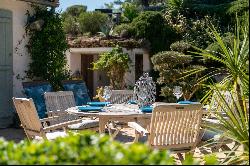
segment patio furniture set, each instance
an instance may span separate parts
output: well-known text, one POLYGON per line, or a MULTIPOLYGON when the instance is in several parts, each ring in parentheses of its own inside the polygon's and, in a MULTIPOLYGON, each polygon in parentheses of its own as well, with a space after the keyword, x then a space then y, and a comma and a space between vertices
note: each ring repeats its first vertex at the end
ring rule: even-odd
MULTIPOLYGON (((66 136, 66 130, 79 130, 90 129, 95 131, 99 130, 99 133, 104 133, 106 127, 113 139, 125 124, 135 130, 135 137, 134 142, 137 142, 140 136, 147 136, 149 145, 154 148, 163 149, 169 149, 176 152, 181 159, 182 157, 180 153, 194 149, 201 139, 201 129, 202 117, 207 114, 200 103, 196 102, 168 103, 158 102, 154 102, 154 98, 149 100, 145 92, 145 85, 143 85, 140 93, 140 88, 136 90, 138 95, 137 97, 133 90, 124 90, 112 91, 109 102, 91 102, 89 97, 86 98, 87 91, 85 83, 77 81, 77 85, 64 84, 66 91, 51 92, 51 87, 47 88, 42 87, 39 92, 43 93, 39 95, 32 93, 32 88, 26 90, 26 94, 30 98, 12 98, 22 126, 29 140, 36 139, 54 139, 59 136, 66 136), (39 116, 39 104, 35 105, 38 101, 42 102, 44 98, 44 104, 46 108, 47 112, 42 114, 48 116, 45 118, 39 116), (116 130, 113 134, 111 130, 112 126, 116 130), (84 99, 84 104, 81 100, 82 96, 84 99), (146 96, 147 100, 142 100, 146 96), (80 90, 76 88, 81 86, 80 90), (139 98, 141 100, 133 100, 139 98)), ((154 93, 154 88, 149 87, 150 91, 154 93)), ((141 86, 139 82, 137 84, 141 86)))

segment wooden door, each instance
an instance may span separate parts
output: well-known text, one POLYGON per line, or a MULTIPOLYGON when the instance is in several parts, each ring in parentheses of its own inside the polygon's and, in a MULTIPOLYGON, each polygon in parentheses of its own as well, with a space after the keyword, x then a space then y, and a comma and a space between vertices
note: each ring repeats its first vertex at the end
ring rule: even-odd
POLYGON ((143 72, 143 54, 136 54, 135 57, 135 81, 136 81, 142 76, 143 72))
POLYGON ((0 9, 0 128, 4 128, 9 126, 12 122, 12 98, 13 92, 12 94, 13 88, 13 71, 12 69, 13 59, 12 55, 13 51, 12 27, 12 15, 11 11, 0 9))
POLYGON ((93 66, 92 64, 93 62, 93 55, 82 54, 81 57, 81 71, 83 78, 83 79, 86 83, 86 85, 90 93, 90 97, 92 98, 94 89, 93 88, 93 70, 91 70, 93 66))

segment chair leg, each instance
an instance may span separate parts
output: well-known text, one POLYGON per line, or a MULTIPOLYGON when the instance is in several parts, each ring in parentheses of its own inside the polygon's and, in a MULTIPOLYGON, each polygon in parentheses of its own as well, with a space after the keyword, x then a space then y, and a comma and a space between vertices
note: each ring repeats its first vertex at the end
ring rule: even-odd
POLYGON ((183 155, 181 153, 177 153, 178 158, 179 156, 180 161, 183 161, 184 159, 183 155))

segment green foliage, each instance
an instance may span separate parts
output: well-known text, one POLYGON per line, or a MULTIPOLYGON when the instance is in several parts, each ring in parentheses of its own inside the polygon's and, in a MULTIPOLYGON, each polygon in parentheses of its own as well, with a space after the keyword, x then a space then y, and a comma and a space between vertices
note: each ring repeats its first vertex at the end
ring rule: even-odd
POLYGON ((78 17, 81 16, 79 15, 87 11, 87 6, 81 5, 75 5, 68 7, 65 12, 62 13, 62 16, 71 15, 69 16, 78 17))
POLYGON ((134 18, 136 18, 139 14, 140 10, 135 4, 129 3, 125 3, 121 5, 123 6, 122 7, 124 11, 123 10, 123 15, 126 19, 122 21, 125 22, 132 22, 134 18))
POLYGON ((236 143, 231 151, 225 152, 227 156, 224 160, 221 161, 221 164, 226 165, 230 165, 234 164, 239 165, 249 165, 249 111, 247 100, 243 93, 239 93, 236 88, 230 91, 230 96, 233 100, 229 103, 221 92, 221 87, 215 84, 210 87, 212 92, 217 96, 216 101, 218 105, 215 112, 215 117, 220 121, 220 125, 210 125, 208 126, 210 129, 223 134, 223 136, 229 139, 236 141, 236 143), (240 146, 242 146, 243 150, 239 149, 240 146), (223 111, 224 115, 221 113, 223 111))
POLYGON ((102 36, 107 38, 111 36, 113 32, 113 29, 114 25, 113 21, 109 18, 107 21, 100 26, 101 32, 98 33, 102 35, 102 36))
MULTIPOLYGON (((164 51, 166 52, 161 52, 154 55, 151 59, 154 66, 154 69, 159 72, 160 77, 158 78, 157 82, 163 86, 161 89, 161 95, 165 97, 168 102, 172 102, 176 101, 172 91, 174 86, 178 85, 182 87, 183 91, 183 95, 184 99, 189 100, 200 87, 199 85, 196 85, 197 80, 200 76, 198 74, 189 78, 181 79, 180 78, 184 75, 185 71, 194 70, 202 68, 202 66, 195 65, 191 65, 192 60, 193 60, 192 56, 188 55, 185 55, 184 53, 173 51, 164 51)), ((181 43, 177 43, 170 46, 173 48, 175 47, 181 43)), ((182 48, 186 48, 189 46, 185 46, 182 48)))
POLYGON ((67 34, 71 34, 72 36, 76 36, 80 34, 81 33, 80 30, 79 24, 76 17, 75 19, 74 17, 69 15, 70 16, 65 17, 62 23, 63 24, 63 28, 66 33, 67 34))
POLYGON ((81 34, 80 27, 79 28, 79 23, 78 19, 80 15, 81 14, 87 11, 87 6, 79 5, 74 5, 67 8, 66 11, 61 14, 63 27, 65 32, 74 36, 81 34))
POLYGON ((92 165, 97 165, 101 164, 106 165, 114 165, 119 164, 123 165, 132 164, 142 164, 149 165, 154 164, 156 165, 161 164, 165 164, 170 165, 174 163, 174 159, 170 156, 168 151, 160 151, 151 149, 145 145, 139 144, 126 145, 113 141, 107 136, 102 135, 100 136, 96 134, 91 132, 86 131, 75 135, 71 134, 67 137, 57 139, 53 141, 46 141, 36 142, 38 141, 29 142, 26 140, 18 144, 11 142, 7 142, 3 140, 0 140, 0 164, 9 164, 18 165, 20 164, 35 165, 39 164, 44 165, 56 164, 61 165, 75 164, 92 165))
POLYGON ((128 38, 128 37, 132 36, 133 32, 133 28, 132 28, 131 24, 121 24, 119 25, 114 28, 114 32, 112 33, 116 34, 120 35, 119 36, 128 38))
POLYGON ((181 53, 186 54, 193 49, 191 45, 192 44, 187 43, 183 41, 178 41, 174 43, 172 43, 170 47, 172 51, 176 51, 181 53))
POLYGON ((61 81, 66 79, 69 77, 69 73, 66 67, 66 59, 65 52, 68 48, 64 31, 63 30, 61 20, 58 13, 56 13, 52 10, 48 11, 48 10, 36 7, 34 17, 38 20, 43 20, 44 22, 41 28, 37 29, 36 28, 32 28, 30 23, 26 28, 27 32, 29 36, 29 41, 27 45, 28 51, 32 61, 29 65, 29 69, 27 72, 27 76, 32 79, 40 79, 49 81, 52 85, 55 90, 61 89, 61 81))
POLYGON ((79 17, 79 21, 80 27, 81 32, 84 33, 90 32, 92 35, 96 34, 96 33, 101 31, 101 26, 107 22, 108 20, 109 19, 107 14, 102 13, 98 11, 99 12, 89 12, 81 13, 79 17))
POLYGON ((135 18, 131 24, 134 30, 134 36, 137 38, 144 38, 151 42, 151 53, 154 54, 160 51, 162 51, 168 49, 170 45, 176 38, 173 29, 165 24, 165 21, 161 13, 159 12, 145 11, 147 12, 142 12, 139 16, 135 18))
POLYGON ((221 36, 215 29, 212 25, 210 29, 212 33, 212 36, 216 43, 219 48, 219 53, 201 49, 197 48, 198 52, 192 52, 194 53, 210 59, 221 64, 221 67, 213 68, 204 68, 203 70, 191 71, 191 74, 196 74, 201 71, 207 70, 209 72, 198 80, 199 83, 211 78, 216 75, 224 74, 222 81, 216 83, 209 86, 210 89, 204 98, 204 103, 208 101, 208 97, 215 93, 216 98, 215 99, 218 104, 214 113, 216 117, 220 122, 218 126, 217 125, 209 126, 211 129, 223 134, 223 136, 227 138, 235 141, 236 143, 231 151, 225 152, 227 154, 226 159, 221 162, 226 165, 233 164, 238 164, 249 165, 249 108, 247 107, 247 103, 249 92, 249 40, 248 31, 245 27, 242 28, 238 22, 237 18, 237 23, 235 27, 235 34, 229 39, 231 40, 230 44, 226 43, 221 36), (230 92, 231 102, 227 101, 221 92, 226 90, 230 92), (243 151, 238 149, 241 145, 243 147, 243 151))
MULTIPOLYGON (((225 74, 226 78, 221 81, 220 84, 223 85, 223 88, 230 89, 237 89, 238 93, 241 90, 238 88, 242 87, 245 94, 248 95, 249 93, 249 69, 249 37, 247 31, 244 27, 242 32, 241 29, 240 25, 236 24, 235 30, 236 28, 235 34, 233 37, 232 43, 229 45, 225 43, 220 35, 213 26, 210 27, 214 40, 218 43, 220 52, 219 54, 211 51, 202 49, 196 48, 198 52, 193 52, 194 54, 203 56, 221 64, 221 67, 215 68, 204 68, 202 71, 206 70, 209 73, 199 79, 200 83, 210 78, 215 75, 225 74), (242 34, 243 38, 240 38, 240 31, 242 34)), ((200 72, 198 69, 197 71, 193 71, 190 73, 195 73, 200 72)))
POLYGON ((93 67, 94 70, 102 70, 106 71, 108 76, 110 79, 111 87, 112 85, 113 89, 123 89, 124 87, 124 76, 126 72, 127 72, 129 68, 129 64, 131 61, 128 54, 124 53, 123 52, 122 48, 118 46, 116 46, 116 47, 112 49, 112 51, 101 54, 99 59, 97 60, 99 61, 94 62, 93 67))

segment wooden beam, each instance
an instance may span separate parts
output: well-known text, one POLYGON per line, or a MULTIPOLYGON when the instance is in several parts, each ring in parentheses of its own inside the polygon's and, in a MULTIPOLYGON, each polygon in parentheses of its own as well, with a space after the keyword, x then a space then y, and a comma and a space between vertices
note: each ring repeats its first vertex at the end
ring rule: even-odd
POLYGON ((20 0, 18 1, 23 1, 28 2, 35 3, 48 6, 57 7, 59 6, 59 0, 49 1, 51 0, 20 0))

